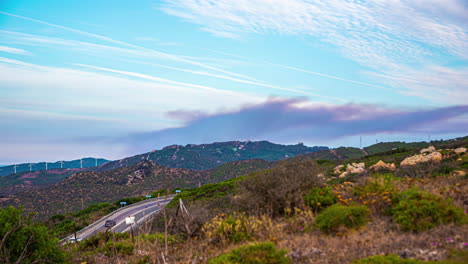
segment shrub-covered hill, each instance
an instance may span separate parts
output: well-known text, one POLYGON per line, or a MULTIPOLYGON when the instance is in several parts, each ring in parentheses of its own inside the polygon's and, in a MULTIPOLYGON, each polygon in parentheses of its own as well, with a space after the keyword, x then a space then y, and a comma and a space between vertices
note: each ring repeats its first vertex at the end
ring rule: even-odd
POLYGON ((240 161, 230 164, 226 164, 208 171, 197 171, 186 169, 170 168, 159 165, 151 161, 143 161, 132 166, 101 172, 92 171, 76 173, 69 177, 55 184, 45 188, 18 193, 2 203, 2 207, 8 205, 23 206, 26 212, 37 212, 40 219, 56 214, 76 211, 82 207, 82 201, 85 206, 90 204, 117 200, 125 197, 140 196, 151 193, 156 190, 168 188, 168 189, 193 187, 203 184, 219 181, 238 176, 257 170, 270 167, 274 165, 264 160, 252 160, 250 161, 240 161))
POLYGON ((167 167, 176 168, 183 168, 197 170, 206 170, 211 169, 228 162, 253 159, 260 159, 268 161, 275 161, 300 155, 328 149, 327 147, 309 147, 302 144, 292 145, 286 145, 276 144, 266 141, 230 141, 228 142, 220 142, 209 144, 203 144, 199 145, 191 144, 184 146, 178 145, 174 145, 166 147, 161 150, 157 150, 116 161, 109 162, 99 167, 98 170, 102 171, 126 166, 130 166, 144 160, 149 160, 167 167))

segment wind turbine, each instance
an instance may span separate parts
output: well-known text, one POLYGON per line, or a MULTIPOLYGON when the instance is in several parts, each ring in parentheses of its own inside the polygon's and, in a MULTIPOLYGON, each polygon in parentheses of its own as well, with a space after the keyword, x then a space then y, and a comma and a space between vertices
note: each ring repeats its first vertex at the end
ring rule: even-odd
POLYGON ((97 168, 97 158, 95 158, 95 165, 97 168))
POLYGON ((46 165, 48 165, 46 161, 45 164, 45 170, 48 170, 48 166, 46 165))
POLYGON ((83 168, 83 161, 84 160, 80 159, 80 168, 83 168))
POLYGON ((60 161, 59 163, 61 164, 61 168, 63 168, 63 165, 64 161, 60 161))
POLYGON ((14 168, 14 173, 17 173, 17 169, 16 171, 17 165, 15 164, 13 168, 14 168))
POLYGON ((29 165, 30 171, 32 171, 32 166, 33 166, 31 162, 29 165))

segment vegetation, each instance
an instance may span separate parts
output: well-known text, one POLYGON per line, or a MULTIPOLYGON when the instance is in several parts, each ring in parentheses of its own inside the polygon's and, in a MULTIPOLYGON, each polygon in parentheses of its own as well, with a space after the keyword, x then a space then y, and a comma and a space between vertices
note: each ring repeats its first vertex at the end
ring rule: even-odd
POLYGON ((242 246, 238 248, 234 249, 230 252, 209 260, 208 263, 211 264, 287 264, 291 261, 285 256, 286 252, 285 250, 277 250, 274 244, 270 242, 265 243, 261 243, 242 246))
POLYGON ((369 209, 365 205, 355 206, 347 206, 337 204, 333 205, 319 213, 316 220, 316 226, 322 231, 328 233, 337 233, 341 231, 343 227, 348 228, 357 228, 362 226, 367 223, 369 213, 369 209))
POLYGON ((455 207, 450 199, 445 199, 427 192, 423 192, 413 188, 401 193, 397 193, 393 195, 393 201, 394 205, 392 206, 391 213, 394 221, 399 224, 402 230, 417 232, 429 229, 444 223, 460 223, 463 217, 463 213, 462 209, 455 207))
POLYGON ((11 207, 0 209, 0 237, 2 238, 0 244, 0 263, 63 263, 67 262, 67 255, 59 247, 57 243, 58 240, 51 235, 43 224, 39 223, 33 223, 31 215, 24 215, 22 210, 11 207))
POLYGON ((321 210, 334 204, 337 202, 337 197, 330 186, 326 186, 328 187, 318 188, 318 187, 310 189, 309 193, 304 196, 304 200, 306 204, 307 205, 311 207, 314 211, 321 211, 321 210))

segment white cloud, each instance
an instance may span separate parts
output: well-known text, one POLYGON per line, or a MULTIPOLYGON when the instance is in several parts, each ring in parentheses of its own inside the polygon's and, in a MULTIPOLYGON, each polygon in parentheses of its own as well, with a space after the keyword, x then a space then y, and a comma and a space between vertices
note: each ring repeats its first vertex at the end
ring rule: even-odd
POLYGON ((5 46, 0 46, 0 52, 4 52, 13 54, 22 55, 31 55, 31 53, 27 51, 22 49, 16 48, 5 46))
MULTIPOLYGON (((0 81, 3 93, 0 103, 4 113, 8 109, 28 110, 20 113, 24 115, 36 111, 39 115, 48 116, 52 119, 63 119, 74 120, 78 117, 91 120, 106 120, 114 122, 121 122, 121 131, 157 129, 177 125, 172 121, 167 119, 165 112, 182 108, 187 109, 200 109, 204 111, 210 111, 217 109, 235 108, 246 103, 252 103, 259 102, 264 99, 253 94, 227 91, 179 82, 126 72, 121 72, 105 69, 109 74, 97 73, 63 68, 47 67, 4 58, 0 58, 0 81)), ((9 116, 14 117, 18 112, 13 113, 9 110, 9 116)))
MULTIPOLYGON (((434 0, 426 1, 390 1, 384 0, 362 1, 340 0, 317 1, 297 0, 217 0, 170 0, 156 7, 170 14, 200 25, 202 30, 218 35, 233 38, 249 33, 266 34, 308 35, 335 46, 344 56, 374 69, 384 76, 392 76, 397 72, 408 70, 413 74, 410 82, 400 82, 390 81, 391 77, 382 79, 386 84, 393 84, 411 94, 419 94, 423 82, 429 92, 436 92, 443 89, 452 89, 450 93, 454 94, 460 89, 467 89, 467 82, 457 84, 458 89, 453 89, 453 82, 443 74, 432 75, 430 79, 431 83, 424 83, 429 79, 423 77, 435 73, 455 71, 455 75, 463 74, 468 75, 466 69, 452 69, 444 65, 454 59, 468 60, 467 8, 462 2, 457 0, 441 1, 434 0), (439 69, 434 71, 435 66, 439 69)), ((431 96, 432 100, 450 102, 446 97, 431 96)))

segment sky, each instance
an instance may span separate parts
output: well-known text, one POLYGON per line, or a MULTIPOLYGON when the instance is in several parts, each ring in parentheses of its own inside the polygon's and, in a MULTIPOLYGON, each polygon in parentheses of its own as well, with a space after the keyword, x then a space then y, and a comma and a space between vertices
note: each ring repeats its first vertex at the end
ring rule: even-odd
POLYGON ((81 0, 1 0, 0 8, 0 164, 64 160, 90 156, 117 159, 174 144, 196 144, 235 140, 268 140, 276 143, 337 146, 358 146, 362 136, 364 146, 384 141, 418 141, 466 136, 468 128, 468 2, 461 0, 334 0, 322 1, 300 0, 169 0, 165 1, 81 0))

